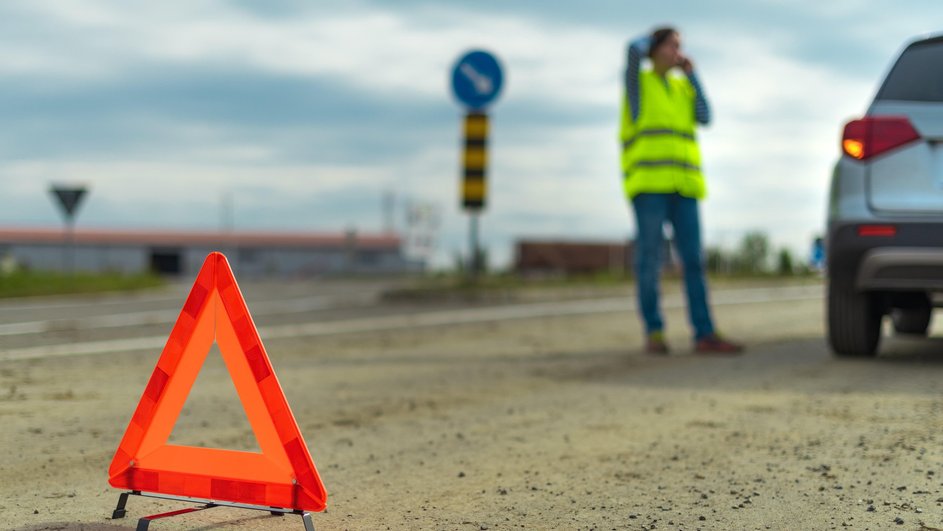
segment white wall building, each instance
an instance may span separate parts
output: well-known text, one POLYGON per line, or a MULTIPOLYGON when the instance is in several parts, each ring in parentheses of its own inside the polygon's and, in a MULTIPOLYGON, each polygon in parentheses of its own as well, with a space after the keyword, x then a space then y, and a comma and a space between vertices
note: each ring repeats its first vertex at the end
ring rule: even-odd
MULTIPOLYGON (((400 238, 395 234, 322 233, 157 231, 149 230, 105 230, 77 229, 74 234, 71 258, 75 271, 137 273, 151 271, 168 275, 195 275, 209 252, 220 251, 226 255, 237 274, 252 277, 304 277, 337 274, 385 274, 402 273, 419 269, 419 264, 413 264, 404 257, 400 238)), ((68 234, 63 229, 0 228, 0 259, 12 260, 20 267, 36 270, 61 271, 68 269, 70 255, 68 234)))

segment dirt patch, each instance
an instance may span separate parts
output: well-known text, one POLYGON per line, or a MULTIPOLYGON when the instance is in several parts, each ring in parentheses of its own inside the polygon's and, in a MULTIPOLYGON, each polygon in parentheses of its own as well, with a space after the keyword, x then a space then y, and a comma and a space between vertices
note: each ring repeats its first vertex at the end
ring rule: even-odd
MULTIPOLYGON (((717 309, 723 328, 751 345, 745 357, 711 360, 691 355, 683 309, 667 311, 673 355, 655 359, 641 354, 637 318, 631 312, 466 325, 267 343, 268 351, 330 494, 328 511, 314 516, 319 529, 841 529, 930 529, 943 526, 943 453, 940 448, 943 380, 929 347, 888 345, 884 358, 849 363, 831 358, 822 340, 821 301, 732 305, 717 309)), ((181 508, 181 503, 132 498, 125 521, 108 520, 119 493, 107 486, 106 469, 159 354, 96 355, 5 363, 0 372, 1 403, 0 520, 4 529, 131 530, 140 516, 181 508)), ((249 450, 252 441, 235 421, 241 412, 223 378, 200 379, 202 403, 193 403, 185 422, 206 444, 249 450)), ((296 529, 301 521, 221 508, 154 523, 153 529, 296 529)))

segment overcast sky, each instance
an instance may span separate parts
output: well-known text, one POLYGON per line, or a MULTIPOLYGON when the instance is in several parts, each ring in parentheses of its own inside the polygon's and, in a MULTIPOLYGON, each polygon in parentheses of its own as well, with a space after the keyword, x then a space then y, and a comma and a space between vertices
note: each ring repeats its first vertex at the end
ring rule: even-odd
POLYGON ((635 228, 621 192, 617 134, 626 41, 665 22, 679 27, 713 106, 714 122, 700 136, 710 195, 701 207, 707 244, 734 247, 745 230, 764 230, 777 244, 805 254, 813 236, 823 230, 826 190, 843 122, 864 112, 883 74, 907 40, 941 29, 943 2, 737 0, 668 2, 507 0, 425 1, 176 0, 172 1, 3 0, 0 11, 0 226, 57 226, 61 218, 46 190, 50 182, 86 182, 92 190, 78 217, 80 227, 216 229, 220 226, 222 197, 232 196, 236 229, 377 232, 383 227, 382 195, 390 190, 400 201, 430 201, 441 208, 438 263, 446 266, 466 245, 467 219, 459 207, 460 107, 449 94, 449 72, 455 60, 470 47, 495 52, 505 68, 505 89, 492 111, 489 205, 482 219, 483 240, 499 263, 508 261, 517 237, 615 240, 629 237, 635 228))

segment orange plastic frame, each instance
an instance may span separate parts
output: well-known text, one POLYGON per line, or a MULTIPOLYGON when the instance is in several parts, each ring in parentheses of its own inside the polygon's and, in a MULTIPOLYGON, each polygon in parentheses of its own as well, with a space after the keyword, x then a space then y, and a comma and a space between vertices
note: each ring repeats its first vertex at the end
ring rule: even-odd
POLYGON ((327 494, 305 444, 225 256, 215 251, 207 257, 165 346, 109 468, 109 483, 117 488, 298 510, 321 511, 326 507, 327 494), (259 445, 261 453, 168 444, 168 439, 214 340, 218 345, 259 445))

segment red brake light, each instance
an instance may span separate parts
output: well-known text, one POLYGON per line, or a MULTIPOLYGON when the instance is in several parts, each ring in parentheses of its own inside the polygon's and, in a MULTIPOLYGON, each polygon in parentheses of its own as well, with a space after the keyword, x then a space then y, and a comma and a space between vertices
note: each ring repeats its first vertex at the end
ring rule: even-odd
POLYGON ((852 157, 859 160, 865 160, 884 152, 911 142, 920 139, 920 135, 914 128, 907 117, 899 116, 882 116, 878 117, 867 117, 849 122, 844 129, 842 141, 843 152, 852 157))
POLYGON ((857 229, 858 235, 864 237, 892 237, 896 235, 896 226, 892 225, 860 225, 857 229))

